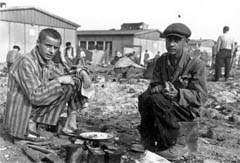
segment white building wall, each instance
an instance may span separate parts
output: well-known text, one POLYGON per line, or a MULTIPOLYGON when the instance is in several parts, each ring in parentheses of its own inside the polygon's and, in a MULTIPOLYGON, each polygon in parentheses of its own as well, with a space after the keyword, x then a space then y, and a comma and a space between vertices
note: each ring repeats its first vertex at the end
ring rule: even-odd
POLYGON ((9 45, 10 43, 10 49, 12 49, 13 45, 18 45, 21 49, 20 53, 22 53, 24 51, 25 47, 25 43, 24 30, 25 32, 24 28, 24 24, 20 23, 16 23, 10 22, 10 40, 9 45))
POLYGON ((165 52, 166 52, 165 43, 165 39, 155 40, 150 40, 135 38, 134 41, 134 45, 138 45, 142 47, 141 58, 141 59, 140 63, 143 64, 144 54, 145 50, 148 50, 149 55, 150 53, 150 58, 152 58, 156 55, 159 50, 161 54, 165 52))
POLYGON ((35 25, 25 24, 25 52, 27 53, 29 52, 35 47, 39 31, 39 26, 35 25))
POLYGON ((75 30, 65 29, 64 32, 64 41, 66 42, 63 42, 63 45, 65 45, 65 43, 69 41, 70 43, 71 41, 71 44, 74 48, 74 54, 76 57, 76 31, 75 30))
MULTIPOLYGON (((40 31, 45 28, 52 28, 52 27, 43 26, 27 24, 10 22, 4 21, 0 21, 0 62, 5 62, 6 60, 6 56, 8 51, 12 49, 13 45, 19 45, 21 49, 20 53, 24 54, 29 52, 33 49, 36 44, 37 38, 40 31)), ((76 32, 75 30, 60 28, 54 28, 55 29, 61 34, 62 38, 62 45, 60 49, 63 52, 65 45, 65 41, 70 41, 75 49, 76 51, 76 32)))
POLYGON ((6 60, 6 56, 9 49, 9 23, 7 22, 0 21, 0 62, 4 62, 6 60))

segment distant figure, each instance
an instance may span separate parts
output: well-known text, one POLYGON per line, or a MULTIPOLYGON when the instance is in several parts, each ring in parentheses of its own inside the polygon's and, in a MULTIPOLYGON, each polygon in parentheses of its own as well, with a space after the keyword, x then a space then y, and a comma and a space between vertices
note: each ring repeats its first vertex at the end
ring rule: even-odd
POLYGON ((69 65, 66 64, 61 56, 61 54, 60 50, 58 51, 57 51, 53 58, 52 59, 52 60, 57 68, 62 72, 64 73, 64 72, 69 70, 71 68, 67 66, 69 65))
POLYGON ((153 70, 156 62, 157 60, 161 55, 160 51, 158 51, 154 58, 153 57, 152 62, 149 62, 147 66, 145 71, 144 72, 144 78, 147 79, 151 79, 152 77, 153 70))
POLYGON ((133 52, 128 54, 128 57, 137 64, 138 64, 138 58, 136 56, 136 52, 134 50, 133 52))
POLYGON ((148 61, 150 57, 149 52, 148 54, 148 50, 145 50, 144 57, 144 67, 147 67, 148 61))
POLYGON ((86 54, 83 48, 81 46, 79 49, 79 52, 76 57, 77 62, 76 60, 78 66, 79 65, 85 66, 86 64, 86 54))
POLYGON ((122 53, 116 50, 115 53, 115 55, 111 62, 112 65, 116 65, 115 64, 121 57, 123 57, 122 53))
POLYGON ((104 57, 105 55, 104 59, 105 57, 104 61, 105 63, 103 64, 108 64, 106 65, 110 64, 110 57, 111 59, 110 54, 110 48, 109 44, 106 44, 106 48, 105 53, 104 57))
POLYGON ((159 51, 158 51, 154 58, 154 62, 161 56, 161 52, 159 51))
POLYGON ((13 63, 15 63, 16 59, 22 54, 18 53, 20 52, 20 47, 18 45, 14 45, 12 50, 10 50, 7 54, 6 60, 7 64, 8 72, 13 63))
POLYGON ((225 75, 224 73, 225 81, 229 80, 228 79, 230 74, 231 64, 231 59, 233 55, 234 51, 234 42, 233 38, 229 35, 229 28, 228 26, 224 26, 223 30, 223 34, 218 37, 217 44, 217 51, 215 67, 215 77, 214 81, 218 81, 221 75, 221 67, 224 66, 225 68, 225 75))
POLYGON ((64 56, 69 67, 72 67, 74 60, 75 56, 74 55, 74 49, 71 45, 71 42, 66 42, 65 47, 66 45, 64 52, 64 56))

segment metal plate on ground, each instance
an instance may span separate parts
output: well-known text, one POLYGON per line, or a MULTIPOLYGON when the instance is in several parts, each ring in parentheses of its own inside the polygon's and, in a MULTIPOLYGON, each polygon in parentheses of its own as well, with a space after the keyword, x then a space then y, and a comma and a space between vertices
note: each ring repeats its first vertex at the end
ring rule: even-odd
POLYGON ((85 139, 92 140, 107 140, 113 138, 113 135, 108 133, 100 132, 83 132, 85 133, 81 133, 80 136, 81 137, 85 139))

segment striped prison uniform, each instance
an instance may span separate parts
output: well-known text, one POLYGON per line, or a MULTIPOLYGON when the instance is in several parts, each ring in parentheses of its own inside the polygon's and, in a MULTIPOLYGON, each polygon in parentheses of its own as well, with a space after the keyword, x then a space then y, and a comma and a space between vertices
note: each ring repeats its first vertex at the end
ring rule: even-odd
MULTIPOLYGON (((5 114, 5 123, 7 128, 10 135, 20 138, 24 138, 27 132, 28 122, 30 118, 39 123, 51 125, 56 125, 59 118, 67 103, 70 105, 71 109, 77 109, 77 105, 73 102, 79 101, 73 98, 76 97, 80 100, 81 96, 75 94, 77 90, 78 92, 81 86, 61 85, 56 77, 64 74, 57 69, 52 61, 46 63, 41 56, 38 51, 36 46, 31 52, 20 57, 13 66, 9 74, 8 82, 7 101, 6 109, 5 114)), ((79 84, 81 84, 81 80, 74 76, 75 81, 79 84)), ((78 102, 77 104, 82 103, 78 102)))

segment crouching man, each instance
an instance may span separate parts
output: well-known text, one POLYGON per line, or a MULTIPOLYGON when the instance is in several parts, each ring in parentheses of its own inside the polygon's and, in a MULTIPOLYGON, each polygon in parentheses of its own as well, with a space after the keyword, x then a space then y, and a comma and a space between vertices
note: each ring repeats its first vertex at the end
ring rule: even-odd
POLYGON ((167 52, 159 57, 156 62, 153 72, 152 78, 148 89, 143 94, 139 96, 139 110, 141 117, 141 122, 139 129, 141 136, 142 142, 145 148, 154 151, 169 160, 176 160, 187 154, 188 150, 184 138, 183 139, 181 122, 193 122, 196 117, 199 116, 199 107, 205 102, 207 98, 206 77, 204 64, 197 58, 191 58, 188 54, 186 50, 187 43, 191 33, 190 29, 185 25, 181 23, 175 23, 170 25, 165 29, 164 33, 166 40, 166 46, 167 52))
MULTIPOLYGON (((79 71, 78 75, 73 76, 71 75, 66 75, 54 66, 52 59, 58 51, 62 42, 61 35, 54 29, 47 28, 40 31, 36 46, 30 53, 23 55, 17 59, 16 63, 14 64, 9 73, 7 99, 7 103, 5 115, 5 122, 10 135, 17 139, 30 139, 36 141, 40 141, 45 139, 44 137, 40 137, 36 129, 36 123, 51 125, 56 125, 62 112, 67 104, 72 111, 76 110, 81 104, 81 96, 78 94, 82 86, 86 88, 90 87, 91 81, 87 72, 83 69, 79 71)), ((72 122, 74 128, 76 128, 76 123, 72 122)))

